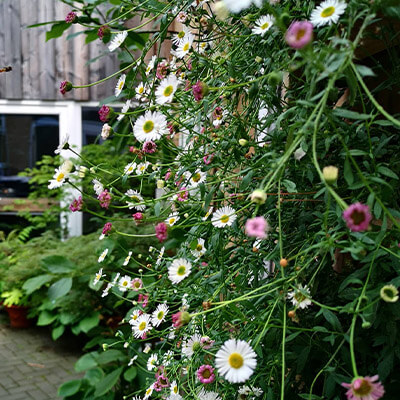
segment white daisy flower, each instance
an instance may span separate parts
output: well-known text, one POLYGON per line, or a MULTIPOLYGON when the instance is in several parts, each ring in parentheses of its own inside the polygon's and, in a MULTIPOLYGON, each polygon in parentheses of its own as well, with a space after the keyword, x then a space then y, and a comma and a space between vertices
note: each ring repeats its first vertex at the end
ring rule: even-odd
POLYGON ((178 32, 179 33, 173 35, 171 39, 172 43, 176 45, 177 46, 184 41, 185 41, 190 34, 192 34, 190 28, 184 25, 183 26, 182 30, 178 32))
POLYGON ((151 59, 147 65, 145 72, 145 73, 147 77, 154 68, 155 64, 155 63, 157 59, 157 56, 153 55, 151 59))
POLYGON ((123 266, 129 265, 128 264, 132 255, 132 251, 129 251, 129 252, 124 261, 123 266))
POLYGON ((256 358, 256 354, 251 347, 246 341, 231 339, 226 341, 216 354, 215 364, 220 375, 225 377, 226 380, 231 383, 238 383, 246 381, 252 374, 257 365, 256 358))
POLYGON ((134 162, 130 162, 132 163, 127 164, 124 169, 124 175, 129 175, 134 172, 135 168, 136 170, 137 164, 134 162))
POLYGON ((125 83, 126 77, 126 75, 124 74, 122 74, 119 79, 115 88, 115 97, 118 97, 121 93, 123 89, 125 83))
POLYGON ((146 94, 146 90, 144 85, 143 82, 140 82, 140 83, 135 89, 136 94, 135 97, 138 101, 144 100, 146 94))
POLYGON ((178 79, 177 79, 176 75, 172 74, 170 74, 167 78, 163 79, 158 87, 155 92, 156 98, 156 103, 161 105, 167 103, 171 103, 173 99, 174 94, 178 87, 179 83, 178 79))
POLYGON ((185 38, 185 39, 180 42, 175 52, 175 56, 178 58, 182 58, 189 53, 190 50, 192 46, 194 40, 194 36, 193 35, 189 33, 185 38))
POLYGON ((152 329, 150 321, 150 315, 148 314, 141 314, 137 319, 133 325, 132 323, 133 335, 137 338, 141 338, 144 334, 148 332, 152 329))
POLYGON ((108 253, 109 249, 108 248, 104 250, 101 254, 98 259, 98 263, 102 262, 102 260, 103 262, 105 258, 108 253))
POLYGON ((178 394, 170 394, 170 396, 166 399, 169 400, 183 400, 183 398, 180 394, 176 393, 178 394))
POLYGON ((203 218, 202 216, 202 221, 203 221, 207 220, 209 216, 210 216, 213 211, 213 207, 211 207, 207 212, 203 218))
POLYGON ((182 352, 186 357, 190 359, 195 352, 202 347, 201 342, 201 335, 197 334, 193 334, 188 340, 184 341, 183 345, 182 346, 182 352))
POLYGON ((160 265, 164 254, 165 248, 164 246, 163 246, 160 251, 160 252, 157 257, 156 264, 156 266, 160 265))
POLYGON ((313 10, 310 17, 310 21, 313 26, 317 27, 325 25, 330 25, 334 23, 337 23, 341 15, 345 12, 347 5, 345 2, 338 0, 325 0, 317 7, 313 10))
POLYGON ((203 54, 207 48, 208 46, 209 48, 210 44, 211 43, 203 41, 205 42, 199 42, 197 46, 197 51, 199 54, 203 54))
POLYGON ((146 206, 143 204, 138 204, 144 202, 143 198, 138 191, 131 189, 129 189, 125 194, 125 196, 129 197, 130 201, 127 201, 127 202, 129 209, 135 208, 136 210, 141 211, 145 210, 146 206))
POLYGON ((137 165, 136 172, 137 175, 143 175, 146 171, 148 167, 151 164, 148 162, 142 162, 144 163, 140 163, 137 165))
POLYGON ((173 284, 177 284, 190 275, 191 270, 192 266, 190 262, 188 260, 181 258, 174 260, 171 264, 168 269, 169 278, 173 284))
POLYGON ((180 219, 179 214, 178 212, 173 212, 175 213, 171 213, 165 221, 165 222, 168 226, 172 226, 180 219))
POLYGON ((166 304, 159 304, 156 309, 152 314, 152 318, 151 321, 153 325, 154 326, 158 327, 165 319, 165 316, 168 314, 169 308, 166 304))
POLYGON ((141 311, 139 309, 135 309, 131 314, 129 317, 129 323, 130 325, 134 325, 136 320, 138 319, 141 314, 141 311))
POLYGON ((98 197, 104 190, 104 187, 101 182, 95 179, 94 178, 92 182, 93 184, 93 188, 94 190, 98 197))
POLYGON ((103 268, 100 268, 100 269, 97 274, 96 274, 94 279, 93 281, 93 285, 95 285, 100 281, 102 277, 106 276, 106 274, 103 274, 103 268))
MULTIPOLYGON (((179 388, 178 390, 178 386, 176 380, 175 380, 171 383, 170 388, 170 393, 171 395, 176 394, 178 394, 179 388)), ((164 363, 166 366, 165 362, 164 363)))
MULTIPOLYGON (((172 350, 168 350, 164 355, 162 364, 165 366, 169 366, 173 360, 174 358, 174 353, 172 350)), ((173 381, 171 384, 171 395, 172 393, 176 393, 178 392, 178 388, 176 384, 176 381, 173 381), (176 388, 176 390, 175 392, 172 388, 175 384, 176 388)))
POLYGON ((307 308, 308 306, 312 304, 311 300, 310 299, 311 295, 310 293, 310 289, 306 286, 299 285, 298 288, 293 291, 288 293, 288 299, 290 299, 293 305, 298 308, 303 309, 307 308))
POLYGON ((127 31, 123 31, 119 33, 113 38, 108 47, 110 52, 114 51, 115 50, 122 45, 122 44, 125 40, 128 34, 128 32, 127 31))
POLYGON ((253 34, 257 34, 262 36, 271 28, 274 23, 274 18, 272 15, 268 14, 267 15, 261 16, 255 23, 255 25, 252 31, 253 34))
POLYGON ((131 106, 131 100, 127 100, 123 107, 122 108, 120 113, 117 118, 118 122, 119 121, 123 119, 125 115, 128 111, 131 106))
POLYGON ((69 134, 65 134, 65 136, 63 136, 60 142, 60 143, 54 152, 56 154, 60 154, 61 150, 63 150, 66 145, 68 144, 69 140, 69 134))
POLYGON ((147 111, 144 115, 140 116, 135 123, 133 130, 134 135, 139 142, 152 141, 158 140, 164 135, 169 133, 167 126, 167 121, 165 116, 161 113, 156 111, 155 112, 147 111))
POLYGON ((113 287, 113 284, 112 283, 108 283, 106 287, 103 291, 101 297, 105 297, 109 294, 109 290, 113 287))
POLYGON ((221 400, 221 398, 218 393, 212 391, 208 392, 204 390, 204 388, 202 388, 202 390, 199 392, 197 396, 199 400, 221 400))
MULTIPOLYGON (((133 356, 130 360, 128 364, 128 366, 132 366, 134 362, 138 357, 138 355, 134 355, 136 356, 133 356)), ((137 400, 140 400, 138 397, 137 400)))
POLYGON ((119 283, 119 287, 118 287, 121 292, 125 292, 130 286, 131 282, 131 278, 128 276, 126 275, 120 279, 119 283))
POLYGON ((199 169, 198 169, 192 174, 191 172, 187 171, 184 175, 185 177, 188 181, 188 185, 191 187, 196 187, 201 183, 205 182, 207 176, 206 172, 204 172, 199 169))
POLYGON ((237 216, 234 209, 229 206, 226 206, 219 209, 214 212, 211 221, 212 223, 215 227, 222 228, 226 226, 231 226, 235 220, 236 220, 237 216))
POLYGON ((61 187, 65 181, 66 178, 68 177, 69 173, 60 166, 60 167, 55 170, 55 174, 53 175, 53 179, 49 180, 48 190, 49 189, 55 189, 61 187))
POLYGON ((157 365, 158 359, 158 355, 156 354, 152 354, 149 358, 147 362, 147 367, 148 371, 153 371, 154 369, 157 365))
POLYGON ((191 253, 197 258, 198 258, 202 256, 206 253, 207 249, 204 246, 205 241, 201 238, 200 237, 197 241, 196 247, 193 249, 191 249, 191 253))
POLYGON ((143 400, 147 400, 152 394, 154 389, 154 384, 153 384, 147 389, 146 390, 145 395, 143 399, 143 400))

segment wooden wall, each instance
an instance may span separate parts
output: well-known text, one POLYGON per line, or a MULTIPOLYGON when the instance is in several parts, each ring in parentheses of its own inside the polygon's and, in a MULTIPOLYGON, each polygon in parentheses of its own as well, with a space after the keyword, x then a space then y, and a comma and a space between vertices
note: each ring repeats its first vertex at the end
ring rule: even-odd
POLYGON ((12 66, 12 72, 0 73, 0 99, 73 100, 83 101, 98 100, 111 96, 118 78, 113 78, 106 82, 88 89, 76 89, 63 96, 59 93, 59 85, 62 80, 68 80, 77 85, 90 83, 103 78, 118 70, 118 61, 115 53, 110 53, 106 45, 99 40, 94 41, 89 45, 84 45, 85 35, 79 35, 67 41, 66 36, 83 29, 76 25, 69 29, 59 38, 45 42, 45 32, 50 29, 51 24, 29 29, 25 26, 46 21, 63 20, 68 12, 71 11, 70 7, 56 0, 0 0, 0 67, 12 66), (102 53, 104 56, 88 65, 87 61, 100 56, 102 53))

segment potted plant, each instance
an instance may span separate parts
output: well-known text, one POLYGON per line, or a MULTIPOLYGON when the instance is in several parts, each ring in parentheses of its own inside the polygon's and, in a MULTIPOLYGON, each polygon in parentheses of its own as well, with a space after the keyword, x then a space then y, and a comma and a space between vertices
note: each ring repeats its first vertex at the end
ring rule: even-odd
POLYGON ((0 297, 4 298, 3 305, 8 314, 10 319, 10 323, 11 327, 16 328, 28 328, 30 325, 30 321, 27 316, 28 307, 26 305, 26 297, 22 291, 16 288, 9 291, 1 293, 0 297))

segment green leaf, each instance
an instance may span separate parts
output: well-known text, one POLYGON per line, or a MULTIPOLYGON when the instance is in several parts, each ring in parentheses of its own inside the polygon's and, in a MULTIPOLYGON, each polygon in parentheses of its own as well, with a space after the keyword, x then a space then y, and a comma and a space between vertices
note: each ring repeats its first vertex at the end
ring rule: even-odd
POLYGON ((246 189, 249 185, 255 172, 254 170, 250 170, 247 174, 243 179, 240 186, 239 190, 242 191, 246 189))
POLYGON ((85 44, 87 44, 97 39, 98 39, 97 30, 98 29, 94 30, 93 30, 85 32, 86 36, 87 35, 85 40, 85 44))
POLYGON ((29 279, 23 284, 22 289, 24 289, 27 295, 31 294, 32 293, 38 289, 43 285, 53 279, 52 275, 45 274, 44 275, 40 275, 29 279))
POLYGON ((63 334, 65 330, 65 326, 63 325, 59 325, 59 326, 53 329, 52 332, 52 338, 54 341, 58 339, 63 334))
POLYGON ((356 65, 356 68, 358 72, 359 72, 361 76, 365 77, 370 76, 376 76, 376 75, 371 68, 368 67, 363 65, 356 65))
POLYGON ((99 314, 100 313, 96 312, 91 315, 81 320, 79 324, 80 330, 85 333, 87 333, 93 328, 99 324, 99 314))
POLYGON ((52 26, 51 30, 46 32, 46 41, 55 38, 62 36, 63 32, 69 28, 72 25, 65 22, 66 21, 62 21, 57 23, 52 26))
POLYGON ((74 366, 76 372, 82 372, 92 368, 97 367, 97 357, 98 353, 96 352, 92 352, 82 356, 75 364, 75 368, 74 366))
POLYGON ((346 158, 344 165, 344 177, 348 185, 352 185, 353 181, 354 183, 354 177, 351 168, 350 163, 348 158, 346 158))
POLYGON ((48 292, 48 296, 50 300, 55 300, 67 294, 70 290, 72 286, 72 278, 70 277, 65 277, 67 278, 62 278, 50 286, 48 292))
POLYGON ((123 359, 126 357, 124 353, 119 350, 112 349, 104 352, 98 355, 97 362, 100 365, 107 364, 111 362, 123 359))
POLYGON ((49 256, 42 259, 41 262, 42 266, 50 272, 56 274, 61 274, 68 273, 72 271, 77 268, 77 266, 69 260, 63 256, 53 255, 54 256, 49 256))
POLYGON ((39 314, 37 325, 42 326, 48 325, 52 323, 57 317, 57 314, 53 314, 45 310, 39 314))
POLYGON ((81 386, 82 381, 80 380, 74 380, 63 383, 58 389, 58 396, 63 397, 65 397, 73 395, 78 392, 81 386))
POLYGON ((342 327, 340 322, 336 315, 334 313, 327 309, 322 309, 322 313, 326 320, 331 324, 334 329, 338 331, 342 331, 342 327))
POLYGON ((126 381, 131 382, 137 375, 137 368, 135 367, 131 367, 125 371, 123 376, 126 381))
POLYGON ((121 367, 116 370, 112 371, 111 373, 106 375, 98 384, 96 390, 94 394, 94 397, 99 397, 103 395, 113 388, 118 381, 123 369, 123 367, 121 367))
POLYGON ((377 168, 378 172, 379 172, 384 175, 391 178, 395 179, 399 179, 398 175, 388 168, 382 165, 377 168))
POLYGON ((351 119, 358 120, 366 120, 372 118, 373 116, 369 114, 358 113, 358 112, 353 111, 340 108, 336 108, 333 112, 334 115, 341 118, 351 119))
POLYGON ((95 369, 91 369, 86 372, 84 378, 88 381, 91 386, 97 386, 98 382, 104 377, 104 373, 102 369, 100 368, 93 368, 95 369))

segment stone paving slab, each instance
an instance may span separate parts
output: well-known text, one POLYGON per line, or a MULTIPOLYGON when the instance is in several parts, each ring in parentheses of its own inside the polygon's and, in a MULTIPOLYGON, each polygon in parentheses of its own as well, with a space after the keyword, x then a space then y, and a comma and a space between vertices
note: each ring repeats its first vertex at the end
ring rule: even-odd
POLYGON ((76 379, 80 377, 74 370, 74 364, 80 356, 79 351, 64 340, 53 341, 47 328, 34 327, 26 329, 11 329, 8 324, 8 316, 0 312, 0 400, 62 400, 57 395, 57 390, 60 384, 72 379, 76 379))

